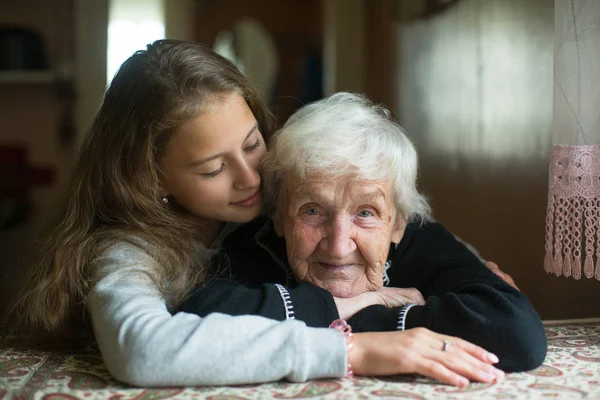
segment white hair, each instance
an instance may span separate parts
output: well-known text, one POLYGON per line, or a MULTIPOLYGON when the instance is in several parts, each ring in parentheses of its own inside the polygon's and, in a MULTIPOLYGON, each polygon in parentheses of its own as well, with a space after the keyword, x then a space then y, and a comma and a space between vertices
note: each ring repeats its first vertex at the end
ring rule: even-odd
POLYGON ((271 139, 268 151, 262 162, 263 188, 266 208, 271 215, 275 213, 281 202, 282 179, 285 172, 290 172, 303 179, 313 173, 325 174, 333 180, 345 176, 351 175, 357 178, 391 183, 395 191, 395 202, 397 213, 408 220, 424 222, 431 218, 431 209, 425 197, 419 193, 416 183, 418 165, 416 149, 405 133, 402 127, 392 119, 388 110, 383 107, 374 104, 362 95, 340 92, 329 97, 304 106, 294 113, 285 124, 271 139))

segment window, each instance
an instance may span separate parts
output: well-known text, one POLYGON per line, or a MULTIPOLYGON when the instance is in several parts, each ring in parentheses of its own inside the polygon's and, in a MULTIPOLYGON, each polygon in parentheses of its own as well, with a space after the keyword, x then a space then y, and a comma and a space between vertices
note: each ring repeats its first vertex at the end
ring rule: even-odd
POLYGON ((109 83, 122 63, 137 50, 145 49, 146 45, 154 41, 165 37, 165 0, 110 0, 109 7, 108 41, 107 58, 107 82, 109 83))

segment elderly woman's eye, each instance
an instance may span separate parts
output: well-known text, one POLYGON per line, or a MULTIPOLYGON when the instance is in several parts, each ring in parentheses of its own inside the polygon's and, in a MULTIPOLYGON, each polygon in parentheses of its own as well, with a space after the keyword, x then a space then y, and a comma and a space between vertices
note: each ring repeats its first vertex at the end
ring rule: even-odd
POLYGON ((318 215, 318 213, 319 213, 317 209, 313 207, 306 209, 305 212, 308 215, 318 215))
POLYGON ((360 210, 358 214, 360 218, 368 218, 373 216, 374 215, 372 211, 371 210, 363 209, 365 210, 360 210))

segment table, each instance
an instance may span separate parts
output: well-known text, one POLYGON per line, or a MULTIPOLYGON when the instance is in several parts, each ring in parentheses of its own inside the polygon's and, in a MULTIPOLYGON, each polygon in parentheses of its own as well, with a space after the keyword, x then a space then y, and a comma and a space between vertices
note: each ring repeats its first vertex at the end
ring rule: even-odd
POLYGON ((472 384, 464 389, 443 385, 429 379, 414 375, 395 376, 386 378, 372 378, 356 377, 352 379, 321 380, 298 384, 285 382, 280 382, 258 385, 155 389, 130 387, 114 380, 107 371, 98 353, 66 353, 0 348, 0 400, 33 398, 38 399, 110 399, 114 400, 143 399, 178 399, 205 398, 215 400, 233 400, 278 398, 282 399, 305 398, 340 399, 388 398, 403 399, 538 399, 547 398, 600 400, 600 319, 585 320, 545 322, 548 340, 548 354, 542 366, 530 372, 508 374, 500 381, 490 384, 472 384))

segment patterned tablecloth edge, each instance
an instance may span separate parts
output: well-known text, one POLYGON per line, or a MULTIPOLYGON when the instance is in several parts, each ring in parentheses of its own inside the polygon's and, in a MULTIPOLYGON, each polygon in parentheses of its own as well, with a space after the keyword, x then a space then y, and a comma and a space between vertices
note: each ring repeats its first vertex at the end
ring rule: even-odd
POLYGON ((600 323, 600 318, 584 318, 582 319, 573 319, 551 320, 544 320, 542 321, 544 325, 559 325, 570 324, 568 325, 577 324, 589 324, 600 323))
POLYGON ((286 399, 315 398, 333 400, 360 399, 389 397, 419 399, 462 400, 472 399, 483 400, 496 400, 503 398, 538 400, 550 398, 571 400, 575 399, 600 400, 600 318, 571 320, 544 321, 548 331, 553 333, 549 339, 551 350, 542 366, 532 371, 508 374, 497 382, 488 384, 471 383, 467 388, 458 389, 415 375, 409 375, 374 378, 359 377, 353 379, 331 380, 318 380, 301 383, 275 382, 258 385, 158 388, 131 387, 115 381, 106 369, 99 354, 91 353, 50 352, 31 350, 21 354, 13 350, 8 358, 0 345, 0 366, 4 360, 4 370, 0 368, 0 382, 0 400, 58 399, 69 400, 100 400, 110 398, 114 400, 185 399, 199 398, 253 400, 272 398, 286 399))

